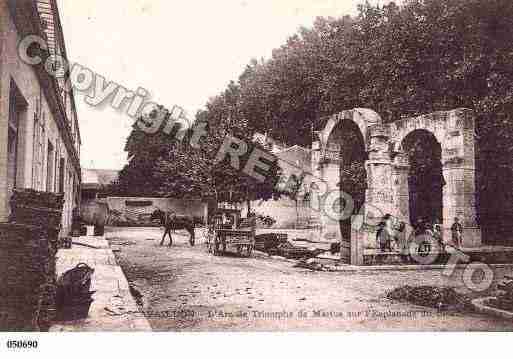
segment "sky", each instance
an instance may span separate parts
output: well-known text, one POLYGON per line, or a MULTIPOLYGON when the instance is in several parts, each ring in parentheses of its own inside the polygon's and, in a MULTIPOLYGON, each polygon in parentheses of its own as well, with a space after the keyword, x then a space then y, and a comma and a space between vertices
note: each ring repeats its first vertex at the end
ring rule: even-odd
MULTIPOLYGON (((317 16, 327 16, 338 17, 346 14, 355 15, 357 11, 357 4, 364 0, 218 0, 214 1, 184 0, 89 0, 85 1, 67 0, 58 0, 68 57, 71 62, 86 66, 109 81, 113 81, 131 90, 141 87, 149 91, 148 99, 161 104, 170 109, 175 105, 182 107, 192 116, 205 105, 209 98, 223 91, 230 80, 236 80, 252 58, 270 58, 273 49, 281 45, 302 26, 310 27, 317 16)), ((76 103, 82 140, 81 163, 85 168, 121 169, 126 162, 126 154, 123 150, 126 139, 130 132, 133 121, 127 114, 107 106, 96 108, 85 103, 83 93, 76 93, 76 103)), ((372 0, 381 4, 390 2, 385 0, 372 0)))

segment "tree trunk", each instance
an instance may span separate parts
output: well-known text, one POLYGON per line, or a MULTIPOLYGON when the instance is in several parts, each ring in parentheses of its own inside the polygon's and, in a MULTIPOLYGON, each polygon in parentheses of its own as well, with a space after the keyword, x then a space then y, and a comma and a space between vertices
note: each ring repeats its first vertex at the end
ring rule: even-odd
POLYGON ((299 218, 298 201, 297 199, 295 202, 296 216, 295 230, 296 229, 298 228, 299 218))
POLYGON ((251 201, 249 195, 249 187, 246 187, 246 195, 247 211, 247 216, 248 218, 251 212, 251 201))
POLYGON ((218 192, 216 187, 214 187, 215 197, 216 211, 219 207, 219 203, 218 192))

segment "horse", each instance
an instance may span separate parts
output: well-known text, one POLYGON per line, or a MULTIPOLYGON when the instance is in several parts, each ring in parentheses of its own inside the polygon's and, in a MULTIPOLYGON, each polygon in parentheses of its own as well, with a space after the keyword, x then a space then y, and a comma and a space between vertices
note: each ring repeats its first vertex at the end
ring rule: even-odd
POLYGON ((152 220, 158 219, 165 230, 160 244, 162 247, 167 233, 170 239, 169 246, 173 245, 172 244, 171 230, 176 230, 185 229, 190 235, 189 241, 191 246, 194 246, 195 242, 195 235, 194 231, 195 225, 193 217, 189 216, 182 215, 178 215, 174 212, 166 212, 159 209, 156 209, 151 215, 150 219, 152 220))

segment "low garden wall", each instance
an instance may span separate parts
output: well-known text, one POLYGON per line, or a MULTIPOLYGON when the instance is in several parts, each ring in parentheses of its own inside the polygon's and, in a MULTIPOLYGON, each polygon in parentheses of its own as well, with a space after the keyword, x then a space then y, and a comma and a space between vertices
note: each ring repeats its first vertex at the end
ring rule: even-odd
POLYGON ((197 223, 205 223, 208 213, 207 208, 207 204, 199 200, 187 200, 167 198, 125 197, 108 197, 100 199, 95 199, 83 202, 81 205, 81 212, 82 220, 87 224, 93 224, 97 223, 115 226, 153 226, 158 225, 150 220, 151 214, 154 210, 159 209, 165 211, 172 211, 179 215, 185 215, 193 217, 197 223))

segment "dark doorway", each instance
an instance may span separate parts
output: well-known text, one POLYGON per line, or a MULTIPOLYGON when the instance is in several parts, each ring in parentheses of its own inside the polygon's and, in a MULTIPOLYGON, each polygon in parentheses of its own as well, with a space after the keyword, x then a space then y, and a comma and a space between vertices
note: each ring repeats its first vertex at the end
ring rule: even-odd
POLYGON ((413 225, 421 219, 430 223, 443 220, 443 193, 442 189, 445 184, 442 171, 441 154, 441 146, 433 134, 425 130, 415 130, 406 136, 402 144, 403 148, 408 155, 410 167, 408 179, 410 201, 409 202, 410 220, 413 225))
MULTIPOLYGON (((338 125, 336 129, 331 136, 330 142, 337 144, 339 148, 340 178, 339 186, 340 190, 350 195, 353 200, 354 210, 354 215, 363 206, 365 199, 365 192, 367 188, 367 175, 364 162, 368 159, 365 147, 363 136, 357 124, 352 121, 345 121, 338 125)), ((351 217, 340 221, 340 231, 343 239, 350 243, 351 235, 351 217)), ((341 208, 345 208, 346 204, 341 198, 341 208)))

